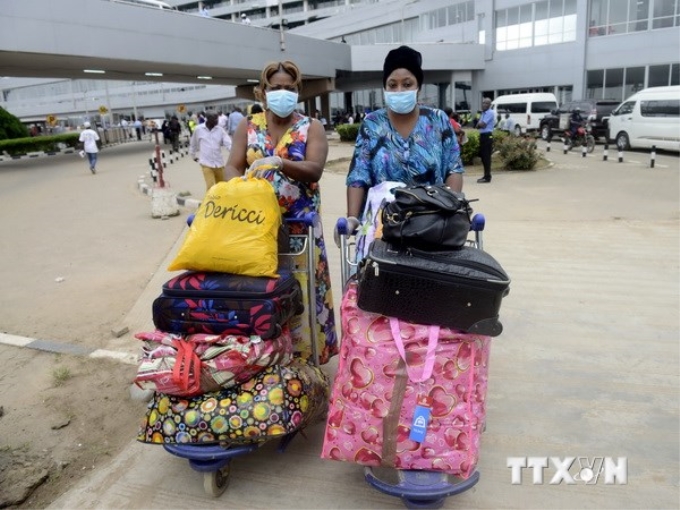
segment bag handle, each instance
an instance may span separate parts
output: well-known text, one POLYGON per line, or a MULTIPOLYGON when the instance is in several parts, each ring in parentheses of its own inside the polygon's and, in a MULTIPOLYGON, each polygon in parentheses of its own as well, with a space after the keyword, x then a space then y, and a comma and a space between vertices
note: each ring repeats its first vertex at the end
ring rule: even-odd
POLYGON ((178 386, 185 396, 189 396, 200 393, 200 381, 201 367, 202 363, 195 351, 192 344, 179 340, 176 345, 177 351, 177 355, 172 374, 172 381, 178 386))
POLYGON ((425 363, 421 376, 416 376, 408 365, 404 346, 400 331, 399 320, 391 316, 389 319, 393 338, 400 356, 406 366, 406 370, 410 381, 414 383, 424 382, 431 377, 434 366, 435 358, 435 353, 438 342, 440 327, 435 325, 428 326, 429 331, 428 344, 425 363))

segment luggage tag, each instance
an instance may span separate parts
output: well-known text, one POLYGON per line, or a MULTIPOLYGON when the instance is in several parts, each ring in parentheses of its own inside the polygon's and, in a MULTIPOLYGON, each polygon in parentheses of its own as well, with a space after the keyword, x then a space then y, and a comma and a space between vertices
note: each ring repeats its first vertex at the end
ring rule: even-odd
POLYGON ((415 442, 422 443, 425 439, 430 418, 433 401, 432 397, 421 393, 417 398, 417 404, 414 413, 409 439, 415 442))

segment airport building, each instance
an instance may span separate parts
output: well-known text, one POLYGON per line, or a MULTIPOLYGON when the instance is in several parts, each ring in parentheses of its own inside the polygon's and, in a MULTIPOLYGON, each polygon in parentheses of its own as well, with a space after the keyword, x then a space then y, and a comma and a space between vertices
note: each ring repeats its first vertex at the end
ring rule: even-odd
MULTIPOLYGON (((450 106, 458 110, 478 110, 482 97, 527 92, 553 92, 560 102, 585 98, 621 100, 646 87, 680 84, 680 0, 258 0, 232 0, 206 1, 164 0, 180 16, 207 16, 224 20, 224 30, 237 23, 265 29, 346 44, 351 48, 351 70, 340 69, 334 79, 335 89, 324 102, 313 103, 332 118, 333 114, 382 106, 381 61, 388 50, 402 43, 411 45, 422 53, 426 81, 420 96, 422 102, 440 107, 450 106)), ((96 119, 102 104, 111 105, 110 121, 115 123, 121 116, 161 118, 177 112, 181 104, 186 112, 216 109, 229 110, 235 105, 245 106, 250 102, 237 95, 235 86, 200 83, 174 83, 88 79, 55 79, 45 78, 0 78, 0 105, 26 122, 43 120, 50 113, 74 126, 85 118, 96 119)), ((253 41, 245 40, 234 52, 248 52, 253 41)), ((296 60, 288 51, 281 57, 296 60)))

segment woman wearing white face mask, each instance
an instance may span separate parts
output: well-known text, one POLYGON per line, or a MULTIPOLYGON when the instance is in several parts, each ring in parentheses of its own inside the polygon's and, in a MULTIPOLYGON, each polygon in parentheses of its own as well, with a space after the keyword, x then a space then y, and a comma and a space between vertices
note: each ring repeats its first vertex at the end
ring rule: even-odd
MULTIPOLYGON (((320 121, 301 114, 295 111, 302 82, 302 75, 298 67, 291 61, 269 63, 262 71, 259 85, 254 90, 257 99, 263 104, 265 111, 247 116, 238 125, 232 139, 232 147, 225 171, 225 179, 242 176, 248 170, 270 181, 278 195, 284 216, 298 217, 307 212, 320 212, 320 192, 318 182, 322 175, 328 152, 328 144, 324 128, 320 121)), ((319 226, 316 242, 317 269, 316 274, 317 288, 315 297, 304 302, 316 304, 317 320, 320 362, 325 363, 338 352, 338 346, 334 320, 333 303, 324 239, 319 226)), ((302 229, 302 225, 291 224, 291 234, 298 234, 302 229)), ((306 290, 306 282, 301 282, 302 288, 306 290)), ((303 277, 304 273, 296 273, 296 277, 303 277)))
POLYGON ((446 184, 456 191, 462 191, 463 171, 458 143, 446 113, 441 110, 422 106, 417 103, 418 95, 423 83, 422 55, 408 46, 402 46, 389 52, 384 60, 383 73, 384 97, 386 107, 370 113, 364 119, 357 137, 355 149, 346 181, 347 189, 347 215, 351 232, 358 227, 362 218, 368 190, 384 182, 393 181, 407 185, 424 184, 446 184))

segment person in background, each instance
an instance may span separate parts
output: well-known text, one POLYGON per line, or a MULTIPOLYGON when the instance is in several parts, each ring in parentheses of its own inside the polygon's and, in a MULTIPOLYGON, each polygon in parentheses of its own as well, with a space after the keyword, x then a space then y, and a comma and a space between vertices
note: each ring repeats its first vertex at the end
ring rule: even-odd
POLYGON ((218 124, 219 126, 230 134, 228 128, 228 123, 229 115, 224 114, 221 110, 218 113, 218 124))
POLYGON ((245 25, 250 25, 251 23, 251 21, 244 12, 241 15, 241 23, 245 25))
POLYGON ((173 115, 170 120, 168 125, 168 129, 173 150, 175 152, 179 151, 179 141, 181 133, 181 125, 177 117, 178 116, 173 115))
POLYGON ((493 130, 496 119, 496 115, 494 111, 490 109, 492 100, 486 96, 482 101, 482 109, 480 117, 476 124, 478 130, 480 135, 480 148, 479 153, 484 169, 484 176, 476 181, 479 183, 490 183, 492 178, 491 173, 491 160, 493 148, 493 130))
POLYGON ((228 134, 233 137, 237 127, 244 116, 243 115, 239 107, 235 107, 233 111, 228 115, 227 130, 228 134))
POLYGON ((171 136, 169 128, 169 121, 168 119, 164 119, 162 124, 161 126, 161 130, 163 138, 163 142, 165 146, 166 145, 169 144, 171 140, 171 136))
POLYGON ((453 111, 452 107, 444 107, 444 112, 448 115, 452 127, 458 141, 459 147, 468 141, 465 133, 459 121, 458 113, 453 111))
POLYGON ((193 116, 189 116, 189 117, 186 122, 186 125, 189 132, 189 136, 191 136, 195 130, 197 124, 195 119, 193 116))
POLYGON ((136 133, 137 138, 138 142, 142 140, 142 133, 143 125, 140 119, 136 118, 133 124, 133 127, 136 133))
POLYGON ((80 133, 79 140, 88 159, 90 170, 92 174, 96 174, 96 166, 98 159, 98 155, 99 149, 97 143, 100 139, 100 138, 97 132, 91 128, 91 123, 87 121, 83 123, 84 130, 80 133))
MULTIPOLYGON (((270 181, 279 199, 284 217, 300 217, 309 212, 320 213, 321 200, 319 182, 322 176, 328 153, 328 141, 322 125, 319 121, 296 112, 302 80, 302 73, 293 61, 271 62, 262 70, 259 85, 253 88, 256 96, 266 111, 249 115, 240 121, 233 138, 233 145, 225 172, 226 179, 237 178, 245 174, 247 170, 270 181)), ((338 345, 333 308, 330 276, 323 233, 320 225, 315 230, 316 288, 314 297, 307 296, 305 301, 316 307, 318 340, 324 346, 319 355, 320 362, 325 363, 338 352, 338 345)), ((300 223, 290 223, 291 235, 306 233, 306 228, 300 223)), ((307 276, 296 271, 295 275, 299 280, 307 276)), ((301 338, 293 331, 297 343, 301 338)), ((301 241, 292 237, 291 244, 301 241)), ((306 295, 307 285, 301 284, 306 295)))
POLYGON ((261 113, 264 111, 259 103, 256 103, 251 106, 251 111, 250 109, 251 115, 253 115, 257 113, 261 113))
POLYGON ((225 164, 222 152, 222 147, 230 150, 232 146, 232 141, 228 134, 220 127, 217 124, 217 114, 209 112, 204 123, 197 126, 190 139, 189 153, 192 159, 200 164, 206 185, 206 191, 218 182, 224 181, 224 172, 225 164))
POLYGON ((509 113, 505 113, 504 118, 500 125, 500 129, 514 135, 517 124, 518 123, 511 118, 509 113))
POLYGON ((576 136, 577 130, 582 124, 584 119, 582 117, 580 108, 574 108, 570 115, 570 135, 573 140, 576 136))

